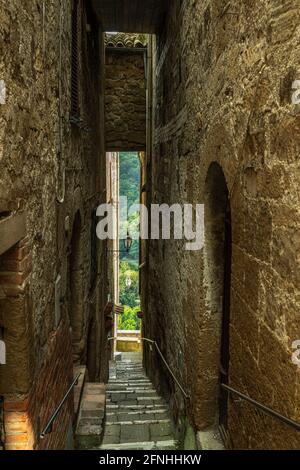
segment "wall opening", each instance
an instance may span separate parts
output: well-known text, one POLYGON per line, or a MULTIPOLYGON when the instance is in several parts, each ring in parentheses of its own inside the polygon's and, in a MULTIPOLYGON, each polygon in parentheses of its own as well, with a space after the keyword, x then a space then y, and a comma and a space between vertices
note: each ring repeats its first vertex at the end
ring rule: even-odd
POLYGON ((228 439, 228 394, 220 387, 221 383, 228 384, 230 359, 229 348, 230 304, 231 270, 232 239, 231 230, 231 214, 229 196, 225 177, 221 167, 217 163, 213 163, 209 169, 206 181, 205 200, 205 266, 206 302, 210 324, 215 327, 216 341, 211 341, 215 346, 214 362, 211 366, 211 373, 217 381, 215 402, 216 406, 215 414, 217 422, 224 441, 228 439))
POLYGON ((115 207, 114 240, 110 243, 108 252, 112 260, 111 297, 114 303, 119 308, 115 308, 114 325, 114 337, 118 339, 114 343, 114 351, 121 352, 141 352, 141 333, 139 276, 140 272, 140 241, 138 237, 140 222, 140 214, 139 209, 141 189, 141 152, 107 152, 107 174, 108 202, 115 207), (126 237, 132 238, 132 242, 129 251, 126 250, 126 237))
POLYGON ((119 152, 119 186, 120 196, 127 199, 127 208, 120 206, 120 233, 125 237, 127 232, 133 239, 132 245, 128 254, 124 249, 124 239, 120 239, 119 244, 120 253, 119 276, 119 294, 120 302, 124 308, 124 313, 118 317, 118 322, 117 335, 118 339, 117 346, 119 351, 125 351, 141 352, 141 321, 139 317, 140 307, 139 277, 140 255, 140 240, 134 236, 138 231, 140 224, 140 214, 136 207, 132 213, 130 209, 140 204, 140 195, 141 165, 139 152, 119 152))
POLYGON ((15 244, 13 236, 18 231, 6 231, 0 233, 0 266, 0 450, 16 450, 20 441, 16 440, 22 433, 22 438, 27 439, 29 435, 29 421, 25 426, 22 413, 15 413, 15 406, 22 406, 24 401, 23 397, 28 395, 32 382, 32 364, 33 359, 31 347, 33 343, 30 317, 31 311, 29 284, 31 269, 31 256, 29 240, 24 237, 15 244), (2 250, 5 240, 7 240, 7 250, 2 250), (10 242, 8 236, 12 236, 10 242))

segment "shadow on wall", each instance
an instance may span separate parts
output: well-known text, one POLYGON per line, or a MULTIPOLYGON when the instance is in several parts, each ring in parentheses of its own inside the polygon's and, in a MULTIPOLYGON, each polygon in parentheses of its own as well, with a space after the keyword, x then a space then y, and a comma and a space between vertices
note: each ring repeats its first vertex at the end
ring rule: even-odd
POLYGON ((231 277, 232 238, 231 231, 231 211, 228 190, 223 170, 218 163, 214 162, 209 168, 205 185, 205 246, 204 253, 205 257, 204 272, 206 291, 206 304, 209 323, 214 327, 207 330, 216 333, 216 338, 211 338, 212 352, 211 363, 207 364, 208 376, 214 380, 214 396, 207 397, 211 402, 211 412, 212 424, 218 425, 224 441, 228 443, 228 393, 221 389, 220 383, 228 384, 230 359, 229 354, 230 297, 231 277))
POLYGON ((68 291, 69 301, 68 303, 70 324, 72 329, 73 359, 74 364, 80 364, 81 362, 84 347, 83 334, 83 265, 82 254, 83 252, 81 230, 82 232, 82 225, 80 213, 78 211, 75 216, 73 226, 69 259, 68 291))

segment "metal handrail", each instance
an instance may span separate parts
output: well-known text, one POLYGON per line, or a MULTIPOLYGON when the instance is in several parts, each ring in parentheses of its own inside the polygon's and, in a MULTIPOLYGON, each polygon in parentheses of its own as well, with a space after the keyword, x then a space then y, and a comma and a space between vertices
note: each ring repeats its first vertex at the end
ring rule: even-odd
POLYGON ((79 379, 82 374, 83 373, 79 373, 70 386, 64 397, 57 408, 52 415, 43 431, 41 433, 39 438, 44 439, 46 435, 52 432, 53 425, 55 421, 60 413, 62 408, 69 396, 73 389, 78 383, 79 379))
MULTIPOLYGON (((161 358, 168 370, 173 379, 179 388, 186 399, 189 399, 190 397, 183 388, 171 369, 162 353, 156 341, 146 338, 142 337, 141 340, 152 344, 155 345, 156 348, 161 358)), ((116 337, 108 337, 107 340, 109 341, 119 339, 116 337)))
POLYGON ((146 338, 141 338, 141 340, 145 341, 151 344, 154 344, 161 358, 168 370, 173 379, 179 388, 186 399, 189 399, 190 397, 183 388, 171 369, 162 353, 156 341, 146 338))
MULTIPOLYGON (((233 394, 237 396, 242 400, 246 401, 262 411, 262 412, 275 418, 300 432, 300 423, 297 422, 283 415, 267 406, 248 396, 221 382, 221 387, 229 393, 233 394)), ((141 340, 149 343, 155 345, 156 348, 160 356, 172 377, 186 399, 189 399, 190 397, 183 388, 171 369, 161 351, 156 341, 146 338, 141 337, 141 340)), ((113 337, 108 339, 108 341, 118 339, 113 337)))
POLYGON ((281 421, 287 425, 297 430, 298 431, 300 431, 300 424, 297 422, 285 416, 261 403, 254 399, 253 399, 242 393, 223 383, 222 382, 221 387, 222 388, 227 391, 227 392, 237 396, 242 400, 246 401, 254 406, 259 409, 266 414, 271 416, 281 421))

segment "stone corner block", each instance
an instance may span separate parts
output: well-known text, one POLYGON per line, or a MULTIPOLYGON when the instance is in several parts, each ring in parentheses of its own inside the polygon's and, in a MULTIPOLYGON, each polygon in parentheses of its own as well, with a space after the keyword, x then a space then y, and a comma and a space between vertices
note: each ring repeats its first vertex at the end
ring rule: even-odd
POLYGON ((211 450, 225 450, 224 444, 223 443, 219 432, 217 428, 210 428, 212 429, 207 429, 203 431, 198 431, 196 436, 197 446, 198 450, 204 450, 202 451, 211 450))

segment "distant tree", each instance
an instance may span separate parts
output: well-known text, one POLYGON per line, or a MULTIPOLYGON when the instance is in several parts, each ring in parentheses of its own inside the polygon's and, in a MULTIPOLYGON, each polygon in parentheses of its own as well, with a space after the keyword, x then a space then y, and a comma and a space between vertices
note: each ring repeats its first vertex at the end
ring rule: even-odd
POLYGON ((124 312, 119 318, 118 329, 123 330, 139 330, 141 327, 141 321, 137 316, 137 312, 139 311, 139 307, 131 308, 125 305, 124 312))
MULTIPOLYGON (((120 165, 120 196, 126 196, 128 203, 128 209, 135 204, 139 204, 140 200, 140 163, 138 153, 134 152, 121 152, 119 157, 120 165)), ((139 262, 139 240, 134 240, 129 254, 121 253, 119 259, 133 263, 137 269, 139 262)), ((124 250, 124 241, 120 239, 120 251, 124 250)), ((131 216, 131 220, 140 218, 138 213, 131 216)), ((123 214, 125 218, 128 214, 123 214)))
POLYGON ((120 170, 120 196, 127 196, 129 206, 139 202, 140 196, 140 163, 138 155, 136 152, 122 152, 119 154, 120 170))
POLYGON ((140 302, 139 295, 139 276, 137 271, 130 269, 128 262, 120 262, 120 275, 119 279, 120 297, 120 301, 122 305, 131 307, 132 308, 139 306, 140 302), (127 285, 129 280, 131 286, 127 285))
MULTIPOLYGON (((139 240, 134 240, 129 254, 123 253, 120 254, 120 275, 119 279, 120 297, 120 302, 124 307, 124 314, 119 317, 119 321, 118 328, 125 330, 139 330, 141 326, 141 320, 137 317, 137 313, 140 309, 139 286, 139 240)), ((124 153, 120 153, 120 196, 127 196, 128 209, 134 204, 139 204, 140 198, 140 164, 138 154, 130 152, 124 153)), ((133 222, 138 228, 139 218, 138 212, 130 217, 130 224, 133 222)), ((120 240, 120 251, 124 251, 124 240, 120 240)), ((127 224, 120 229, 127 232, 127 224)), ((127 214, 121 214, 126 218, 127 214)))

